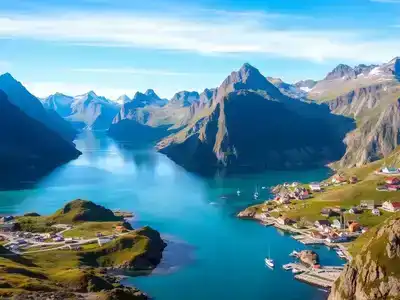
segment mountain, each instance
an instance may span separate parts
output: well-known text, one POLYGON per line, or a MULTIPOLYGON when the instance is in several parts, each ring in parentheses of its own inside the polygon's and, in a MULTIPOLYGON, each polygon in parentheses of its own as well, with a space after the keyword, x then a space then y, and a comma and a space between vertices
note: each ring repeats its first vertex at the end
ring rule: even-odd
POLYGON ((50 129, 55 131, 68 141, 72 141, 75 137, 77 133, 68 122, 66 122, 59 116, 50 111, 50 112, 45 109, 39 99, 32 95, 21 83, 16 80, 8 73, 7 73, 0 76, 0 89, 6 93, 9 101, 20 108, 25 113, 29 116, 41 122, 50 129))
POLYGON ((107 130, 111 124, 113 119, 119 110, 118 104, 103 97, 97 95, 92 91, 85 94, 73 97, 60 94, 51 95, 43 101, 46 108, 56 111, 60 115, 66 120, 70 122, 74 127, 79 129, 102 130, 107 130))
POLYGON ((319 81, 309 93, 308 97, 328 106, 333 113, 354 118, 357 124, 357 128, 348 134, 344 140, 347 147, 345 155, 338 163, 333 165, 336 168, 344 168, 362 165, 389 155, 399 143, 400 116, 399 112, 400 86, 399 76, 400 72, 400 58, 395 58, 390 61, 381 65, 359 65, 353 68, 344 65, 340 65, 327 75, 325 80, 319 81))
POLYGON ((120 140, 133 140, 138 141, 143 137, 142 141, 147 143, 156 141, 174 132, 183 126, 187 125, 190 120, 203 109, 209 106, 212 91, 207 89, 200 95, 196 92, 183 91, 176 93, 170 101, 161 99, 155 94, 154 90, 149 89, 144 94, 138 92, 132 100, 123 104, 118 114, 114 119, 109 131, 109 134, 113 137, 120 140))
POLYGON ((400 213, 397 213, 383 222, 383 223, 371 229, 356 240, 356 245, 353 251, 355 255, 354 259, 346 265, 342 273, 333 286, 328 300, 340 300, 347 299, 351 300, 398 299, 400 292, 400 213))
POLYGON ((298 82, 295 83, 294 86, 300 89, 305 92, 309 92, 317 83, 317 81, 309 79, 307 80, 302 80, 298 82))
POLYGON ((307 95, 308 90, 303 87, 303 86, 299 87, 294 84, 290 84, 283 81, 279 78, 267 77, 267 80, 277 87, 280 91, 280 92, 289 97, 290 97, 298 99, 304 99, 308 96, 307 95))
POLYGON ((200 99, 200 95, 196 92, 183 91, 176 93, 170 101, 171 103, 172 104, 185 107, 190 106, 194 103, 199 101, 200 99))
POLYGON ((123 95, 119 97, 115 102, 119 104, 120 105, 122 105, 128 102, 132 101, 132 99, 130 99, 127 95, 123 95))
POLYGON ((63 163, 76 158, 80 155, 79 151, 75 149, 74 145, 64 139, 54 131, 41 122, 29 116, 20 108, 11 102, 6 94, 0 90, 0 137, 1 141, 0 148, 0 168, 2 171, 0 174, 0 188, 10 188, 19 187, 24 182, 34 181, 52 170, 63 163))
POLYGON ((342 140, 346 131, 351 127, 348 119, 330 114, 326 107, 302 102, 284 95, 255 68, 248 64, 244 64, 241 69, 227 77, 213 94, 212 105, 200 115, 195 115, 187 126, 175 134, 164 139, 156 146, 160 151, 179 164, 192 171, 199 172, 214 172, 219 169, 235 172, 253 170, 296 168, 301 168, 320 165, 341 157, 344 151, 342 140))

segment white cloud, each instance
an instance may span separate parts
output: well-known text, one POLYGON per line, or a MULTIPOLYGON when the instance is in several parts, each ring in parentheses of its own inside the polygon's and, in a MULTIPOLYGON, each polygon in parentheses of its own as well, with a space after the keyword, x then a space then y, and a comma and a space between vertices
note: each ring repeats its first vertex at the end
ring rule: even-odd
POLYGON ((333 59, 373 62, 381 61, 397 55, 400 48, 400 41, 394 38, 388 39, 380 38, 372 39, 368 32, 341 31, 306 29, 297 30, 292 28, 278 29, 270 20, 280 19, 277 15, 256 14, 234 13, 232 18, 225 12, 226 17, 222 18, 219 14, 210 12, 204 16, 189 17, 187 13, 185 16, 162 16, 143 13, 139 14, 131 14, 90 12, 83 14, 72 12, 62 14, 53 12, 46 14, 27 15, 17 14, 0 15, 0 37, 21 38, 89 45, 100 47, 124 47, 187 51, 203 54, 255 53, 282 57, 297 58, 318 61, 333 59))
POLYGON ((120 69, 112 68, 80 68, 76 69, 72 69, 72 71, 76 72, 89 73, 99 73, 116 74, 120 74, 143 75, 149 75, 170 76, 186 76, 195 75, 192 73, 178 72, 174 72, 166 70, 148 69, 125 68, 118 68, 120 69))
POLYGON ((126 94, 132 97, 136 92, 136 90, 123 88, 117 88, 104 86, 97 84, 82 84, 63 82, 56 82, 51 81, 47 82, 23 82, 23 85, 33 94, 37 97, 43 98, 58 92, 61 93, 74 96, 86 93, 89 91, 93 90, 99 95, 114 100, 120 96, 126 94))
POLYGON ((385 3, 396 4, 400 4, 400 0, 369 0, 372 2, 385 3))

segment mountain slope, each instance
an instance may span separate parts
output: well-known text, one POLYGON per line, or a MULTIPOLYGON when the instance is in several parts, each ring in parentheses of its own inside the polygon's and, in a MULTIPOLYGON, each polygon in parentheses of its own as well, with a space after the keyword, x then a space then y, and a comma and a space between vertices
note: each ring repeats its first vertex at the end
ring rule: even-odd
POLYGON ((359 238, 355 243, 354 252, 355 256, 353 260, 345 266, 344 270, 339 278, 335 283, 329 296, 329 300, 352 300, 399 299, 400 295, 400 213, 397 213, 379 225, 373 228, 359 238))
POLYGON ((61 164, 78 157, 80 153, 71 143, 65 140, 55 132, 48 128, 42 123, 28 116, 19 108, 9 101, 6 94, 0 90, 0 137, 1 141, 0 148, 0 168, 2 171, 0 175, 0 188, 18 186, 23 181, 33 181, 61 164))
POLYGON ((46 107, 55 111, 68 121, 73 124, 74 127, 79 129, 102 130, 107 130, 112 122, 119 109, 119 105, 103 97, 98 96, 92 91, 88 93, 74 97, 59 94, 52 95, 44 100, 44 104, 46 107))
POLYGON ((393 151, 399 142, 398 134, 400 127, 399 116, 400 83, 398 79, 400 72, 400 61, 397 57, 389 62, 378 66, 374 65, 369 66, 361 65, 352 68, 344 65, 340 65, 327 75, 326 79, 318 83, 309 94, 309 98, 319 94, 325 105, 327 105, 333 113, 355 118, 357 125, 357 129, 347 135, 345 141, 347 148, 345 155, 338 163, 332 166, 339 168, 359 166, 386 156, 393 151))
POLYGON ((25 113, 29 116, 43 123, 50 129, 58 133, 68 141, 72 141, 75 137, 77 133, 68 123, 63 121, 61 117, 56 114, 46 111, 41 102, 26 89, 21 83, 17 81, 8 73, 7 73, 0 76, 0 89, 6 93, 9 101, 20 108, 25 113))
POLYGON ((159 151, 164 153, 177 163, 190 170, 198 172, 213 172, 218 169, 225 169, 229 171, 277 169, 314 166, 326 163, 331 160, 339 157, 345 151, 341 140, 344 136, 343 127, 339 124, 332 130, 329 123, 333 120, 346 123, 347 129, 350 124, 347 119, 329 114, 329 110, 321 106, 305 103, 285 96, 252 66, 245 64, 238 72, 234 72, 226 78, 213 95, 212 104, 209 110, 205 112, 203 117, 195 117, 184 129, 160 142, 158 146, 159 151))

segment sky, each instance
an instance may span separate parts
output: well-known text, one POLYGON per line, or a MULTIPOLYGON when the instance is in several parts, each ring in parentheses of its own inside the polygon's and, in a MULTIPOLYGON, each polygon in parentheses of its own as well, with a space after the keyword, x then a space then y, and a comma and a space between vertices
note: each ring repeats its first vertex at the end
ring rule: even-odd
POLYGON ((289 83, 304 79, 321 79, 339 63, 354 65, 361 63, 382 63, 400 55, 400 0, 241 0, 199 0, 195 1, 161 0, 0 0, 0 73, 9 72, 39 98, 58 92, 74 96, 93 90, 98 94, 114 99, 123 94, 132 97, 135 92, 152 88, 162 97, 171 98, 175 92, 183 90, 201 90, 218 86, 226 76, 247 62, 258 68, 266 76, 278 77, 289 83))

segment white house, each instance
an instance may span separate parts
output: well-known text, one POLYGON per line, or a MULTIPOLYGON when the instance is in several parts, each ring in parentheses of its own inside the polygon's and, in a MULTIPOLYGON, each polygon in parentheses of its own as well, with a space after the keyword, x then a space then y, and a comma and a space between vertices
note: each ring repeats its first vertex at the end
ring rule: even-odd
POLYGON ((331 226, 334 228, 338 229, 342 229, 342 227, 343 227, 341 222, 339 221, 341 220, 336 219, 334 220, 333 221, 333 222, 331 226))
POLYGON ((398 168, 388 167, 384 167, 386 168, 383 168, 381 172, 387 174, 398 174, 400 173, 398 168))
POLYGON ((378 209, 375 208, 371 210, 371 213, 376 216, 379 216, 381 214, 379 209, 378 209))
POLYGON ((382 209, 383 209, 387 211, 394 212, 400 211, 400 202, 395 202, 387 201, 382 204, 382 209))
POLYGON ((313 182, 309 184, 309 186, 312 192, 313 191, 319 191, 317 192, 321 191, 321 187, 320 183, 316 182, 313 182))

